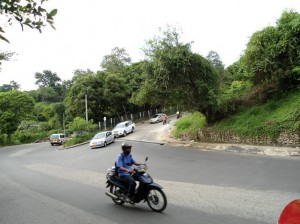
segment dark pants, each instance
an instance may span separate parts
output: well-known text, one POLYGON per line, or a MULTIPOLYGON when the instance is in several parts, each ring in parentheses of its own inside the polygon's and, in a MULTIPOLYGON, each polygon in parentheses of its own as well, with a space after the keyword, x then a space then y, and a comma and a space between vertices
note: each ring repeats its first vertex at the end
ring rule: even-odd
POLYGON ((128 195, 129 197, 133 197, 134 196, 135 186, 136 188, 136 183, 134 179, 131 175, 127 175, 129 176, 121 176, 121 180, 127 185, 129 194, 128 195))

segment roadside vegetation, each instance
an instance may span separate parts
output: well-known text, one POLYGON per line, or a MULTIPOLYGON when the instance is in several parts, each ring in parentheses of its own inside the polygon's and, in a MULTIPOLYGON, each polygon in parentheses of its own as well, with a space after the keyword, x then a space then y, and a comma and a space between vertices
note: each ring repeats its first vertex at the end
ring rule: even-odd
MULTIPOLYGON (((277 21, 275 26, 269 26, 254 33, 249 40, 246 48, 238 60, 226 68, 217 52, 211 50, 206 57, 192 51, 192 42, 183 42, 178 28, 170 26, 160 30, 160 34, 148 40, 143 47, 145 59, 132 64, 130 57, 124 48, 116 47, 101 60, 99 71, 77 69, 70 80, 62 80, 55 72, 47 70, 34 73, 38 90, 26 91, 21 91, 19 84, 15 81, 0 86, 0 146, 33 142, 39 140, 47 140, 52 133, 65 133, 76 137, 65 144, 73 144, 90 139, 95 132, 103 127, 104 117, 112 125, 117 122, 129 119, 140 119, 159 112, 166 112, 170 108, 174 108, 184 111, 194 112, 190 117, 180 119, 176 125, 175 136, 188 135, 195 135, 200 128, 229 130, 242 136, 254 136, 265 135, 275 138, 282 131, 289 130, 296 133, 300 132, 299 124, 300 60, 300 14, 292 10, 285 10, 277 21), (131 116, 138 113, 136 117, 131 116)), ((10 52, 0 52, 0 66, 2 61, 8 63, 15 53, 10 52)), ((49 14, 55 17, 56 9, 49 14)))
POLYGON ((177 120, 175 124, 174 125, 175 128, 173 129, 171 134, 176 138, 180 138, 184 135, 186 135, 190 136, 190 139, 196 139, 197 134, 199 130, 203 128, 207 125, 206 118, 202 113, 198 112, 194 112, 190 114, 177 120))
POLYGON ((216 131, 220 130, 225 131, 229 131, 241 137, 249 137, 264 136, 269 137, 274 141, 283 131, 300 132, 300 91, 294 91, 286 94, 281 97, 274 98, 269 100, 263 104, 245 108, 241 108, 236 114, 229 117, 218 122, 209 125, 208 127, 205 121, 205 116, 198 112, 195 112, 177 121, 175 124, 176 129, 172 130, 172 135, 176 138, 180 138, 184 136, 188 136, 188 139, 197 139, 197 133, 202 129, 212 130, 216 131))
POLYGON ((236 134, 247 137, 262 136, 267 136, 273 139, 277 138, 281 132, 285 131, 289 131, 293 132, 300 131, 300 91, 293 91, 295 92, 290 92, 280 97, 274 98, 269 100, 265 103, 261 105, 256 105, 252 107, 242 109, 235 115, 223 120, 215 125, 211 127, 212 129, 225 130, 231 131, 236 134))

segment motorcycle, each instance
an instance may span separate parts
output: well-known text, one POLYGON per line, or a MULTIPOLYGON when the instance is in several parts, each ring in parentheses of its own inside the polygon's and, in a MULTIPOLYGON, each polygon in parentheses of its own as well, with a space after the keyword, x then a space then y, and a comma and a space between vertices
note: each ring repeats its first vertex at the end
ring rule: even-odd
MULTIPOLYGON (((110 169, 107 170, 107 174, 106 176, 107 182, 106 188, 109 188, 109 192, 104 193, 111 198, 113 202, 119 205, 123 205, 125 202, 133 204, 141 202, 141 201, 146 202, 151 209, 156 212, 160 212, 164 211, 167 205, 167 199, 165 194, 163 191, 161 186, 153 182, 152 178, 149 174, 145 172, 148 169, 146 163, 138 166, 132 166, 135 172, 131 174, 135 180, 139 182, 138 187, 136 188, 133 201, 127 201, 127 187, 125 183, 123 183, 121 178, 115 175, 116 171, 116 167, 114 166, 110 169)), ((144 160, 147 161, 148 157, 144 160)))

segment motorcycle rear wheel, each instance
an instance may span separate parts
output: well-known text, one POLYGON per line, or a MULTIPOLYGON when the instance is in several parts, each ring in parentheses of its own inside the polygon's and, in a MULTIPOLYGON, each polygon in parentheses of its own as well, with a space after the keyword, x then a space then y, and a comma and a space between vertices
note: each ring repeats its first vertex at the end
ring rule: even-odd
POLYGON ((166 209, 167 203, 167 199, 165 193, 160 189, 150 189, 147 195, 147 203, 148 205, 153 211, 157 212, 161 212, 166 209))
MULTIPOLYGON (((110 193, 115 194, 113 195, 118 195, 117 191, 120 189, 119 187, 112 185, 110 187, 110 193)), ((112 199, 114 202, 115 203, 119 205, 123 205, 125 202, 125 201, 120 199, 116 200, 117 199, 112 199)))

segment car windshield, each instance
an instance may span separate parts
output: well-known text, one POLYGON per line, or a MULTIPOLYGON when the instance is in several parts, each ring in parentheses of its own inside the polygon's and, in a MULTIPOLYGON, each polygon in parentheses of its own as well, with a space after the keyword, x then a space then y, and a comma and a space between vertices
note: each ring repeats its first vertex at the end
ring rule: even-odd
POLYGON ((59 139, 59 135, 51 135, 51 138, 54 139, 59 139))
POLYGON ((151 117, 154 118, 155 118, 159 116, 160 115, 156 114, 151 117))
POLYGON ((122 128, 126 125, 124 123, 120 123, 116 125, 116 128, 122 128))
POLYGON ((107 135, 104 133, 99 133, 95 135, 94 138, 95 139, 100 139, 105 137, 107 135))

